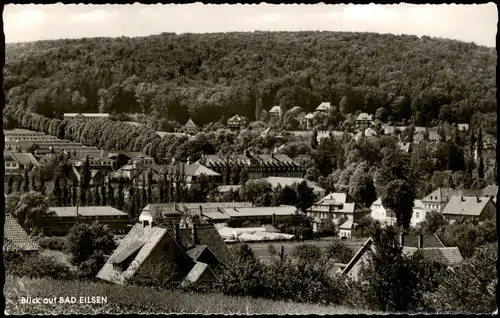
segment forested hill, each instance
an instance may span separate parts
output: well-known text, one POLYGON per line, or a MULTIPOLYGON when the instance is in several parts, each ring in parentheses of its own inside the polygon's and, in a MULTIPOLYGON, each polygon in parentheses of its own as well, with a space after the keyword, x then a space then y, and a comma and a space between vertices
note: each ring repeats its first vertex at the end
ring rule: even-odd
POLYGON ((315 32, 253 32, 248 33, 188 34, 166 34, 134 38, 89 38, 74 40, 59 40, 7 45, 4 74, 7 105, 16 106, 24 105, 30 110, 49 117, 60 116, 64 112, 90 111, 141 112, 160 118, 179 121, 183 125, 191 116, 197 124, 203 124, 239 113, 253 120, 257 109, 269 110, 273 105, 281 105, 285 110, 297 105, 310 112, 322 101, 329 101, 336 105, 346 96, 346 114, 361 110, 373 113, 380 107, 385 107, 396 121, 413 116, 417 125, 431 124, 431 118, 469 122, 475 112, 487 113, 496 111, 496 50, 470 43, 425 37, 364 33, 315 32))

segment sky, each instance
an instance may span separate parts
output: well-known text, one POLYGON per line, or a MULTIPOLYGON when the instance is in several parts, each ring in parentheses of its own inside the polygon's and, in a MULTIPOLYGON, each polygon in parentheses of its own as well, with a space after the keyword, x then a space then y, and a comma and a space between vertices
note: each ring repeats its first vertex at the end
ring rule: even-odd
POLYGON ((491 2, 486 4, 476 5, 420 5, 408 4, 386 5, 373 4, 365 5, 327 5, 323 4, 311 5, 274 5, 270 4, 248 5, 206 5, 199 3, 181 5, 175 4, 166 4, 146 5, 137 3, 132 5, 68 5, 61 4, 41 5, 21 5, 9 4, 4 7, 4 31, 7 43, 68 38, 97 37, 144 36, 166 32, 181 33, 195 33, 241 31, 306 31, 311 30, 334 31, 370 32, 400 34, 423 35, 461 40, 495 48, 498 17, 496 4, 491 2))

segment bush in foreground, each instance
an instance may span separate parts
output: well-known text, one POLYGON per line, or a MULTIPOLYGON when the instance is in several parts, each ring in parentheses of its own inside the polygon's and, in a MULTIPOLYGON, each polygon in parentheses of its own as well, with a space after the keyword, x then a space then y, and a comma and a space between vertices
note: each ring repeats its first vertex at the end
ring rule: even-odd
POLYGON ((48 256, 36 254, 30 255, 10 254, 4 258, 4 262, 6 274, 18 277, 37 278, 51 278, 61 280, 73 279, 73 275, 69 267, 48 256))

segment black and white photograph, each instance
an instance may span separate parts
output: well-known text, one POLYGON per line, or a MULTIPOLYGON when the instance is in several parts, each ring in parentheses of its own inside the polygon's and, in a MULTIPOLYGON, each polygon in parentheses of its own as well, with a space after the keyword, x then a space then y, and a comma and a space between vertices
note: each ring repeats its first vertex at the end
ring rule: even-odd
POLYGON ((5 313, 9 315, 182 314, 270 315, 403 314, 497 314, 497 162, 496 39, 498 15, 497 4, 297 4, 136 4, 2 4, 5 62, 3 66, 4 201, 5 205, 3 236, 5 313))

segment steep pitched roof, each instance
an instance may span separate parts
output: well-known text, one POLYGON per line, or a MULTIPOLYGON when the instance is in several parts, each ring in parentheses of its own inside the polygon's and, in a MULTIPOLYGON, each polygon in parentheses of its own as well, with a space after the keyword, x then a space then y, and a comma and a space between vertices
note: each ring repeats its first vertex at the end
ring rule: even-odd
POLYGON ((429 248, 424 248, 420 249, 413 247, 403 247, 403 253, 409 256, 413 254, 418 251, 423 255, 424 259, 452 266, 462 263, 464 259, 463 258, 458 248, 459 247, 451 247, 429 248))
POLYGON ((182 285, 192 284, 197 282, 205 272, 210 271, 213 277, 214 276, 215 277, 208 264, 200 262, 195 262, 195 264, 188 274, 184 279, 182 283, 182 285))
POLYGON ((329 102, 322 102, 316 109, 316 111, 325 111, 325 110, 327 111, 331 109, 331 103, 329 102))
POLYGON ((15 219, 11 215, 7 214, 5 215, 4 232, 4 240, 3 251, 36 251, 41 249, 29 236, 15 219))
POLYGON ((480 216, 489 202, 491 202, 491 197, 474 197, 456 196, 452 196, 450 200, 442 212, 442 214, 447 215, 453 215, 476 216, 480 216))
POLYGON ((64 113, 64 117, 75 117, 79 115, 81 115, 85 117, 101 117, 105 118, 109 117, 109 113, 64 113))
POLYGON ((197 126, 193 121, 191 118, 186 122, 185 126, 188 126, 197 127, 197 126))
POLYGON ((309 119, 313 119, 314 118, 314 114, 312 113, 308 113, 308 114, 304 116, 304 118, 309 119))
POLYGON ((31 153, 24 153, 8 151, 4 151, 4 160, 7 161, 14 161, 18 163, 23 165, 27 165, 32 164, 37 166, 38 162, 31 153))
POLYGON ((192 229, 179 229, 178 243, 186 249, 191 245, 204 245, 210 249, 210 250, 217 259, 224 264, 228 263, 232 257, 232 254, 215 227, 210 224, 204 224, 202 225, 197 225, 196 232, 197 240, 195 243, 193 239, 192 229))
POLYGON ((97 275, 97 278, 115 283, 122 284, 125 282, 127 278, 132 276, 138 271, 140 267, 149 257, 151 253, 162 239, 167 235, 170 235, 165 228, 144 226, 138 223, 132 228, 101 269, 97 275), (124 260, 134 255, 136 254, 129 267, 122 272, 118 272, 113 268, 113 264, 118 264, 124 260))

